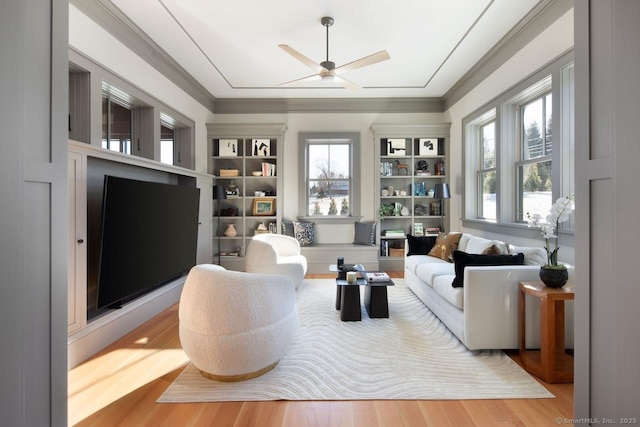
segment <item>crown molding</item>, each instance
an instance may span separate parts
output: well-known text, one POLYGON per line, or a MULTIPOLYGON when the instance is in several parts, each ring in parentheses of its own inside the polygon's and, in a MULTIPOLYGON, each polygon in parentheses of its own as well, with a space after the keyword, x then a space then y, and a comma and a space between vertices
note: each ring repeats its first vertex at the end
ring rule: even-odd
POLYGON ((158 45, 116 6, 108 0, 69 0, 69 3, 75 7, 95 22, 170 80, 209 110, 213 112, 215 103, 215 97, 164 50, 158 45))
POLYGON ((332 98, 222 98, 216 99, 215 114, 260 114, 283 113, 430 113, 435 112, 439 113, 443 111, 442 98, 423 98, 358 98, 354 99, 332 98))
POLYGON ((443 97, 417 98, 357 98, 353 99, 329 98, 216 98, 158 45, 109 0, 70 0, 70 4, 77 8, 179 87, 209 110, 216 114, 316 113, 437 113, 445 111, 458 101, 565 13, 573 8, 574 0, 542 0, 453 86, 443 97))
POLYGON ((574 0, 542 0, 522 19, 485 55, 456 83, 443 95, 443 107, 445 111, 461 99, 514 55, 567 12, 573 8, 574 0))

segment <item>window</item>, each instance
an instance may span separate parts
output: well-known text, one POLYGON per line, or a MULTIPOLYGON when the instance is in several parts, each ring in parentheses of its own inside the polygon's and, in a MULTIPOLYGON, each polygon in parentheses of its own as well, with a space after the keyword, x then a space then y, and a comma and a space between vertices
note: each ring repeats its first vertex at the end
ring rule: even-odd
POLYGON ((479 151, 480 157, 479 162, 480 168, 477 173, 477 179, 481 203, 478 203, 478 218, 496 220, 496 162, 495 129, 495 120, 488 123, 479 127, 480 135, 479 134, 480 147, 479 151))
POLYGON ((304 136, 304 158, 300 164, 304 164, 304 180, 305 184, 302 211, 302 216, 314 217, 337 218, 351 217, 359 214, 359 198, 355 196, 358 192, 356 180, 357 174, 355 168, 358 149, 358 135, 334 135, 326 136, 308 134, 304 136))
MULTIPOLYGON (((569 53, 526 79, 515 87, 502 94, 463 120, 463 136, 465 147, 464 170, 464 187, 474 191, 464 191, 464 221, 474 221, 475 226, 485 223, 526 225, 527 213, 546 216, 554 200, 561 196, 573 194, 573 114, 574 106, 572 53, 569 53)), ((487 229, 496 231, 495 227, 487 225, 487 229)))
POLYGON ((195 122, 179 112, 124 80, 75 51, 71 49, 69 53, 69 138, 89 144, 98 144, 102 148, 178 166, 193 169, 195 164, 195 140, 194 136, 195 122), (91 130, 95 119, 101 122, 102 128, 97 138, 93 138, 91 130), (90 109, 91 99, 101 99, 102 107, 97 111, 90 109), (103 76, 100 88, 91 85, 92 76, 103 76))
POLYGON ((518 183, 517 196, 518 194, 517 221, 527 221, 527 213, 533 214, 538 213, 544 218, 548 213, 553 202, 552 195, 552 95, 548 93, 519 107, 520 127, 519 160, 516 164, 518 183))
POLYGON ((160 154, 160 162, 173 165, 174 163, 174 129, 161 124, 160 154))
POLYGON ((103 97, 102 106, 102 148, 103 148, 127 154, 131 154, 132 129, 132 110, 115 102, 110 97, 103 97))

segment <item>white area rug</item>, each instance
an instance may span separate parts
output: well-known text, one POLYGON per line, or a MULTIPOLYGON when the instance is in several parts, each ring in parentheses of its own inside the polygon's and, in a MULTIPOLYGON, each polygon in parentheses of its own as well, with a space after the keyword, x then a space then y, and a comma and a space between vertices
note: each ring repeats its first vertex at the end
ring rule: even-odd
POLYGON ((335 307, 335 280, 320 280, 305 280, 296 293, 299 316, 299 329, 291 347, 275 369, 260 377, 242 382, 221 383, 202 377, 191 363, 157 401, 161 403, 274 400, 298 400, 471 399, 536 398, 555 397, 501 351, 468 351, 404 284, 402 279, 395 280, 396 286, 388 288, 390 319, 370 319, 363 307, 362 322, 342 322, 335 307))

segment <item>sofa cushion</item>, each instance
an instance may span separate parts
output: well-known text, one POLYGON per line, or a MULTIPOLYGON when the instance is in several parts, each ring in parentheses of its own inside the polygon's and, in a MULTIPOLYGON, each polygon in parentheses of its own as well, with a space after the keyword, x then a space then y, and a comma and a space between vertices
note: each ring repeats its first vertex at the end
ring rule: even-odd
POLYGON ((414 236, 410 234, 407 234, 408 250, 407 256, 418 255, 426 255, 430 252, 434 245, 436 240, 436 236, 414 236))
POLYGON ((376 222, 355 222, 354 227, 354 239, 353 244, 358 245, 375 245, 376 239, 376 222))
MULTIPOLYGON (((415 273, 417 277, 428 285, 433 287, 436 278, 443 275, 455 275, 455 269, 452 263, 441 260, 438 262, 422 263, 416 267, 415 273)), ((452 283, 449 281, 449 285, 452 283)))
POLYGON ((452 287, 464 287, 464 268, 467 266, 487 266, 510 265, 522 265, 524 262, 524 254, 520 253, 515 255, 493 255, 471 254, 461 251, 454 251, 453 255, 455 266, 455 277, 451 283, 452 287))
POLYGON ((464 292, 464 288, 455 288, 451 286, 451 282, 455 276, 453 275, 441 275, 436 278, 433 285, 433 289, 442 297, 448 302, 454 306, 460 309, 464 309, 464 303, 463 298, 464 292))
POLYGON ((405 269, 412 273, 417 275, 417 269, 420 265, 425 264, 434 263, 451 264, 447 262, 427 255, 416 255, 409 257, 405 257, 405 269))
POLYGON ((457 249, 468 253, 477 254, 482 254, 486 250, 492 246, 496 246, 499 250, 501 254, 507 254, 508 250, 507 245, 503 242, 497 240, 493 240, 471 235, 464 232, 464 236, 461 238, 457 249))
POLYGON ((454 250, 457 250, 458 244, 461 237, 463 233, 440 233, 437 238, 435 243, 428 255, 434 257, 439 258, 443 260, 451 262, 451 256, 454 250))
POLYGON ((508 253, 511 254, 524 253, 524 265, 543 265, 547 264, 547 255, 545 249, 538 247, 523 247, 515 246, 510 244, 508 247, 508 253))

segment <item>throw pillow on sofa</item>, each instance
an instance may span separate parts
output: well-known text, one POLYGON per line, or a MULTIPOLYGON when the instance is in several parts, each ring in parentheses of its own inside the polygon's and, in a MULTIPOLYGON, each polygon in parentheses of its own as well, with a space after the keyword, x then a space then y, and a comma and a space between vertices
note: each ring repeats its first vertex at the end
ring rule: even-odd
POLYGON ((500 249, 499 247, 494 244, 492 245, 481 252, 481 254, 486 255, 502 255, 503 253, 500 249))
POLYGON ((440 233, 437 237, 436 241, 433 247, 428 254, 429 255, 449 262, 453 261, 451 259, 452 252, 456 250, 460 239, 463 233, 440 233))
POLYGON ((453 287, 464 287, 464 268, 467 266, 489 266, 512 265, 524 265, 524 253, 519 253, 515 255, 493 255, 471 254, 461 251, 455 250, 453 254, 456 275, 452 283, 453 287))
POLYGON ((436 236, 414 236, 410 234, 407 234, 408 250, 407 256, 418 255, 426 255, 430 252, 434 245, 436 241, 436 236))
POLYGON ((547 255, 545 249, 538 247, 526 247, 516 246, 509 244, 508 248, 509 254, 523 253, 525 258, 524 265, 543 265, 547 264, 547 255))

